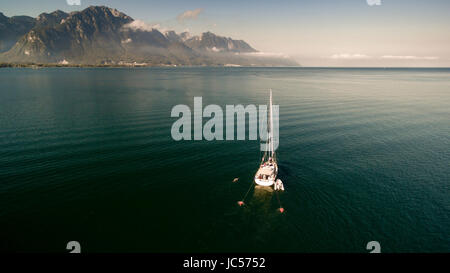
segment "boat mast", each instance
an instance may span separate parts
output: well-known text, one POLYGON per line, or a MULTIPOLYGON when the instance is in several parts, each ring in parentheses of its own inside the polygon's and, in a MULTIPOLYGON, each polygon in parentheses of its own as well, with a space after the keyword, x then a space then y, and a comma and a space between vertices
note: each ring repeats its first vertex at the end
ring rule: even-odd
POLYGON ((272 160, 273 160, 274 153, 273 140, 273 119, 272 102, 272 89, 270 89, 270 123, 270 135, 269 133, 270 141, 270 149, 272 160))

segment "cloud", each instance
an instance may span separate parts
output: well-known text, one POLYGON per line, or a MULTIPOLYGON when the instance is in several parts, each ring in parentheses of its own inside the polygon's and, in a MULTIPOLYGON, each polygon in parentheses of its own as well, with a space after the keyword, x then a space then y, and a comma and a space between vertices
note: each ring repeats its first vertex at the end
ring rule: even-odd
POLYGON ((204 10, 201 8, 197 8, 199 9, 192 10, 188 10, 178 15, 177 18, 178 21, 182 22, 186 20, 192 19, 193 20, 197 19, 198 15, 204 10))
POLYGON ((367 4, 370 6, 377 5, 381 5, 381 0, 366 0, 367 4))
POLYGON ((373 58, 369 56, 364 54, 354 54, 342 53, 340 54, 334 54, 329 57, 329 58, 334 59, 366 59, 373 58))
POLYGON ((160 31, 164 31, 165 29, 160 26, 162 25, 159 24, 151 25, 141 20, 136 20, 123 26, 124 29, 128 29, 136 31, 138 30, 141 31, 145 31, 150 32, 155 29, 159 30, 160 31))
POLYGON ((375 56, 371 56, 363 54, 356 54, 343 53, 339 54, 334 54, 326 58, 334 59, 351 60, 369 59, 398 60, 435 60, 439 59, 439 57, 431 56, 413 56, 409 55, 405 56, 399 55, 391 55, 375 56))
POLYGON ((66 0, 66 3, 71 6, 75 5, 80 6, 81 4, 81 0, 66 0))
POLYGON ((385 55, 380 57, 383 59, 388 59, 405 60, 436 60, 440 58, 433 56, 407 56, 389 55, 385 55))
POLYGON ((289 56, 283 53, 271 52, 250 52, 246 53, 236 53, 238 56, 239 54, 244 55, 258 57, 264 57, 281 58, 289 58, 289 56))

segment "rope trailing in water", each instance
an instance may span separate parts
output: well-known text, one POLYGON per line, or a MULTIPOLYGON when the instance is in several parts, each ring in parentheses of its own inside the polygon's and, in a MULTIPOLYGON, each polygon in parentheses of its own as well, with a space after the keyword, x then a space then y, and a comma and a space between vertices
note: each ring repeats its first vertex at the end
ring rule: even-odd
POLYGON ((237 202, 239 206, 243 206, 245 203, 244 204, 245 199, 249 193, 251 189, 254 185, 254 183, 251 183, 251 184, 246 193, 242 199, 242 200, 237 202))

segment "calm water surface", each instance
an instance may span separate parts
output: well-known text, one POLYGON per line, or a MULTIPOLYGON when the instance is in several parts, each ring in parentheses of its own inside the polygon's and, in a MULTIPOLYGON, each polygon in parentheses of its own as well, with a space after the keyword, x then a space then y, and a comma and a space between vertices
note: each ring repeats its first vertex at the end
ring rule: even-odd
POLYGON ((380 241, 382 252, 450 251, 450 69, 322 69, 254 68, 176 68, 108 69, 49 68, 40 70, 22 69, 0 69, 0 250, 65 252, 67 241, 78 240, 84 252, 228 252, 367 252, 365 246, 370 240, 380 241), (255 141, 173 141, 169 132, 175 119, 170 117, 172 106, 179 104, 193 105, 193 96, 203 96, 203 105, 218 104, 224 108, 226 104, 267 104, 268 88, 274 89, 274 103, 280 105, 280 145, 278 151, 280 174, 287 190, 279 197, 286 213, 277 213, 278 202, 275 194, 261 190, 251 190, 247 198, 247 207, 239 208, 236 203, 247 191, 260 160, 259 143, 255 141), (238 183, 230 182, 236 177, 240 178, 238 183))

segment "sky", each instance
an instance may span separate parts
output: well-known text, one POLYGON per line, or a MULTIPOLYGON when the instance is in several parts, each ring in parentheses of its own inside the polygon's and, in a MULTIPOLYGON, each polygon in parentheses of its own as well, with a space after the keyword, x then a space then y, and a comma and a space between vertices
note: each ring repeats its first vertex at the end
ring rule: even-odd
POLYGON ((91 5, 105 5, 119 10, 144 24, 163 30, 188 31, 194 34, 210 31, 220 35, 244 40, 257 50, 269 55, 289 56, 304 66, 344 66, 351 67, 360 66, 373 67, 450 67, 450 1, 446 0, 278 0, 220 0, 162 0, 158 1, 148 0, 19 0, 1 0, 0 9, 6 16, 21 15, 36 16, 43 12, 50 12, 59 9, 67 12, 81 10, 91 5), (68 5, 78 1, 81 5, 68 5))

